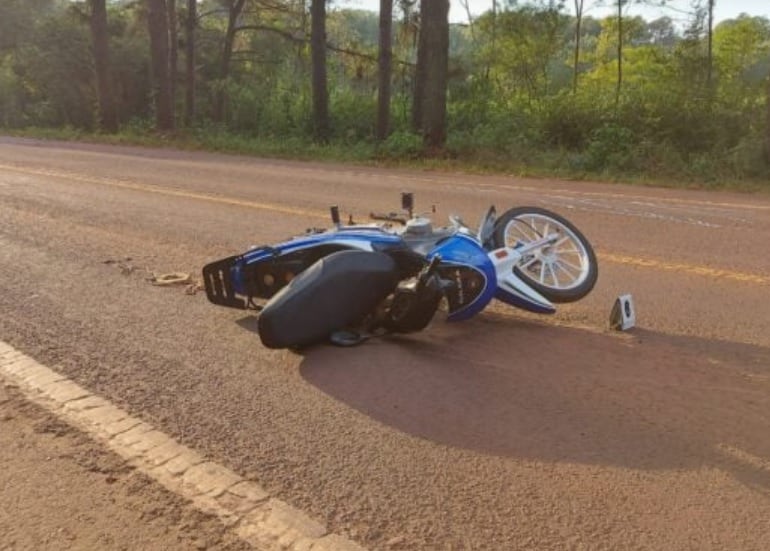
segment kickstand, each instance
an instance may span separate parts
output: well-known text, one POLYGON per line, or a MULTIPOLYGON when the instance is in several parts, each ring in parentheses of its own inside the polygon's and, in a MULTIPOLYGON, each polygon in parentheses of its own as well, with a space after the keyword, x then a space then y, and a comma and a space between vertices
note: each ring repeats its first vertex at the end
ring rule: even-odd
POLYGON ((262 305, 259 305, 254 302, 253 297, 249 297, 246 305, 246 309, 251 310, 253 310, 259 312, 264 308, 262 305))

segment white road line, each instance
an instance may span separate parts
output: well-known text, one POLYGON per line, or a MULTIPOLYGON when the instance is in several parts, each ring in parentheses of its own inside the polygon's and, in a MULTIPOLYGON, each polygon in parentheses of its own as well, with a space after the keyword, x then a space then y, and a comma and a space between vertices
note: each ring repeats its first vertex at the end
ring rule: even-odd
POLYGON ((0 340, 0 378, 18 386, 28 399, 43 406, 63 421, 81 430, 120 456, 133 466, 171 491, 189 501, 202 512, 214 515, 240 538, 259 550, 328 551, 365 551, 362 547, 348 539, 329 533, 325 525, 286 503, 271 496, 255 482, 247 480, 218 463, 212 462, 144 422, 83 388, 0 340))

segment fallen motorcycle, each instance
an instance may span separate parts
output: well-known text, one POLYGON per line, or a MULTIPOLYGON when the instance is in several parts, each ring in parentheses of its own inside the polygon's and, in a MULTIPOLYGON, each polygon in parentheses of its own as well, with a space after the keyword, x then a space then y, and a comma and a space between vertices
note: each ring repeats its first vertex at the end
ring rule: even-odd
POLYGON ((459 216, 451 215, 447 227, 434 228, 428 214, 415 215, 413 194, 402 193, 402 213, 370 214, 372 224, 341 223, 338 207, 331 207, 332 228, 324 229, 313 228, 280 244, 259 247, 211 263, 202 268, 207 300, 221 306, 259 311, 258 332, 264 345, 271 348, 299 348, 327 340, 339 345, 355 345, 374 335, 424 330, 445 298, 448 322, 465 320, 481 312, 493 298, 528 311, 546 314, 555 312, 554 304, 577 301, 592 291, 598 276, 597 260, 591 244, 573 224, 561 216, 543 208, 528 206, 511 208, 498 217, 494 207, 490 207, 475 230, 467 226, 459 216))

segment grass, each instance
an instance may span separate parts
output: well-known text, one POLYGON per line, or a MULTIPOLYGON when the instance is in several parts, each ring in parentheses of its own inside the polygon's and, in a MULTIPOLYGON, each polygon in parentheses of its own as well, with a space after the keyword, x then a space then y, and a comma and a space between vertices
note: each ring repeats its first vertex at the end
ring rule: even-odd
POLYGON ((456 171, 478 174, 501 174, 533 178, 554 178, 578 181, 599 181, 674 188, 770 193, 770 175, 753 177, 730 175, 730 171, 709 170, 706 177, 689 167, 678 167, 669 170, 635 171, 614 169, 588 170, 572 166, 568 155, 559 151, 525 151, 510 155, 488 150, 468 150, 456 149, 441 157, 422 158, 413 146, 389 148, 387 143, 382 148, 371 142, 333 142, 322 145, 299 137, 280 138, 250 137, 226 132, 216 128, 206 128, 183 130, 168 134, 160 134, 143 125, 133 125, 115 134, 94 133, 72 128, 33 128, 5 130, 6 135, 31 138, 204 151, 238 154, 258 157, 352 163, 373 166, 408 168, 441 171, 456 171))

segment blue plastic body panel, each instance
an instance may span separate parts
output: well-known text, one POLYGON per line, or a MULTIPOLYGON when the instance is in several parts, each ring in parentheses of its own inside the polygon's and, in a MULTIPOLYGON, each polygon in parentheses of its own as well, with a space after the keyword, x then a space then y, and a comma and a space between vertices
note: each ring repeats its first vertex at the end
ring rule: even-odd
POLYGON ((484 277, 484 287, 474 301, 453 312, 447 317, 447 321, 460 321, 470 318, 483 310, 494 297, 497 284, 495 269, 486 252, 476 240, 460 233, 458 233, 438 243, 428 256, 429 259, 436 255, 440 255, 442 265, 455 265, 474 269, 484 277))
POLYGON ((378 229, 342 228, 338 230, 313 234, 292 239, 273 246, 255 248, 243 254, 241 258, 231 270, 231 280, 236 291, 241 294, 247 294, 242 269, 270 258, 323 245, 335 245, 343 249, 352 249, 368 251, 372 251, 379 247, 398 246, 404 243, 401 237, 378 229))

